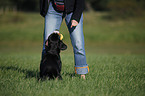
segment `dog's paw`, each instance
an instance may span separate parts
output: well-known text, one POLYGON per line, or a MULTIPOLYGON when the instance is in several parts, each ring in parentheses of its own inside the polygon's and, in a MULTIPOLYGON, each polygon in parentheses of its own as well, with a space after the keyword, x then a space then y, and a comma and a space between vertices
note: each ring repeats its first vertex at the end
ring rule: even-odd
POLYGON ((64 79, 60 76, 56 77, 56 80, 62 80, 64 79))

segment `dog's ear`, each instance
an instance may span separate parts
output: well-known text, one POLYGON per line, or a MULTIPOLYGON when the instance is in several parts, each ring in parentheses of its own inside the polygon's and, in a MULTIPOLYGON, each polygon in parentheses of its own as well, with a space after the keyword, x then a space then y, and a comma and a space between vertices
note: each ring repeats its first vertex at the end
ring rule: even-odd
POLYGON ((60 40, 60 50, 66 50, 67 49, 67 45, 65 44, 60 40))

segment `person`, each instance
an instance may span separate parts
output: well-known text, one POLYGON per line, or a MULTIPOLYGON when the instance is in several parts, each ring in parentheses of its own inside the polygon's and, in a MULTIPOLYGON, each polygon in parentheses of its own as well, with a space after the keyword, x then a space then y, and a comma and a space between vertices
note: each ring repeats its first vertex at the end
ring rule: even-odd
POLYGON ((45 19, 44 32, 43 43, 42 58, 43 60, 43 55, 45 52, 45 42, 50 34, 54 32, 55 30, 59 30, 63 19, 65 18, 65 21, 70 34, 71 41, 73 48, 75 63, 75 73, 80 75, 81 77, 81 78, 85 79, 85 75, 89 72, 89 68, 87 63, 86 60, 86 55, 84 46, 84 42, 83 25, 83 11, 85 7, 85 1, 83 0, 40 0, 40 13, 45 19))

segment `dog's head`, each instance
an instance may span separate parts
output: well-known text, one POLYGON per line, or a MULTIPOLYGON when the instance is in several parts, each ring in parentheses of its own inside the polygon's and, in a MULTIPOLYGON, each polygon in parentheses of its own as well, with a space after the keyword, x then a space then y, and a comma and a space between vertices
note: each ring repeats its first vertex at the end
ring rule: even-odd
POLYGON ((60 50, 64 50, 67 49, 67 45, 64 44, 62 40, 60 40, 60 35, 57 34, 59 33, 52 33, 48 38, 45 43, 45 45, 46 53, 55 54, 61 53, 60 52, 60 50))

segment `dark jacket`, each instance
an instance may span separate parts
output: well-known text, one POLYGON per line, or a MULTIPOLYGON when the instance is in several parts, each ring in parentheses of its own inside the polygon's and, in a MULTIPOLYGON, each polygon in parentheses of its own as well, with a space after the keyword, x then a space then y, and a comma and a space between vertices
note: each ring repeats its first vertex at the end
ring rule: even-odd
MULTIPOLYGON (((72 18, 70 19, 75 20, 79 22, 83 11, 85 7, 85 0, 64 0, 65 8, 65 13, 69 14, 69 13, 73 12, 72 18)), ((49 2, 52 0, 40 0, 40 13, 44 18, 47 13, 49 5, 49 2)))

